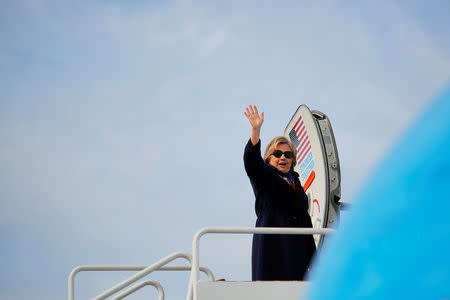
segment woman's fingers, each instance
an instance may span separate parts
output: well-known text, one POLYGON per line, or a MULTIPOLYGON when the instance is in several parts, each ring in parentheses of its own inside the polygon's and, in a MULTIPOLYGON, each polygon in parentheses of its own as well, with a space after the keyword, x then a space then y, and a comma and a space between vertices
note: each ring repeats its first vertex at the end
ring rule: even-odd
POLYGON ((256 106, 248 105, 250 106, 246 108, 246 112, 243 113, 248 117, 252 117, 254 116, 259 117, 259 113, 256 106))
POLYGON ((259 112, 256 106, 249 105, 244 112, 244 114, 253 126, 257 126, 261 124, 264 120, 264 112, 263 114, 262 112, 260 117, 259 112))
POLYGON ((254 118, 254 112, 251 106, 250 105, 247 109, 246 107, 246 112, 244 112, 244 113, 248 119, 254 118), (250 111, 249 109, 250 107, 250 111))
POLYGON ((254 106, 254 110, 257 116, 259 117, 259 113, 257 108, 258 107, 254 106))
POLYGON ((249 117, 250 117, 250 112, 248 106, 246 109, 246 116, 249 117))

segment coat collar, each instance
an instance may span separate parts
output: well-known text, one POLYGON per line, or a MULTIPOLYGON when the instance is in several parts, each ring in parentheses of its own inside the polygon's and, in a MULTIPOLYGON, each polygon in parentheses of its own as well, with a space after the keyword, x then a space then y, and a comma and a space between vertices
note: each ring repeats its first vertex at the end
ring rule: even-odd
POLYGON ((293 176, 298 178, 299 176, 300 175, 296 172, 291 170, 287 173, 284 173, 280 171, 275 167, 267 163, 265 163, 269 166, 278 174, 282 176, 287 176, 287 174, 291 174, 293 176))

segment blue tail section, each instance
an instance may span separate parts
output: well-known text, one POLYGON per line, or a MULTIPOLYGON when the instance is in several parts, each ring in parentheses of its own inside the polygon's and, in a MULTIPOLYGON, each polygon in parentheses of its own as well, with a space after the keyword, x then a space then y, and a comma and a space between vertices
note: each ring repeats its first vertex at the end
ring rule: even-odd
POLYGON ((325 247, 320 260, 315 263, 311 278, 313 284, 308 299, 450 299, 450 84, 420 117, 379 166, 359 195, 338 232, 325 247))

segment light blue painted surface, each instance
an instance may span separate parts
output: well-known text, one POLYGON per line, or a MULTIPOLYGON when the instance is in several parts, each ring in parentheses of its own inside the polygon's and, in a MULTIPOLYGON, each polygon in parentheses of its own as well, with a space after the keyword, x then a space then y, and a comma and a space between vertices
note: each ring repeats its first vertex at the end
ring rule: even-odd
POLYGON ((430 299, 450 299, 450 84, 424 112, 379 166, 354 202, 352 210, 346 213, 346 220, 323 252, 320 261, 316 262, 311 278, 314 283, 308 299, 430 299))

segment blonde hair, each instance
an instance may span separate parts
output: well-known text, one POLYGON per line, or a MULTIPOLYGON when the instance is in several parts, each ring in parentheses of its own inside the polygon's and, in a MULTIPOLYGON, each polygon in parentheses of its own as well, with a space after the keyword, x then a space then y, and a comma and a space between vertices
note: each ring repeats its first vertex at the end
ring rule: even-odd
POLYGON ((290 148, 293 153, 292 163, 291 165, 291 169, 292 171, 296 164, 297 151, 294 145, 289 139, 284 136, 277 136, 272 139, 268 144, 263 158, 265 163, 269 163, 270 159, 270 157, 272 154, 280 144, 287 144, 290 148))

